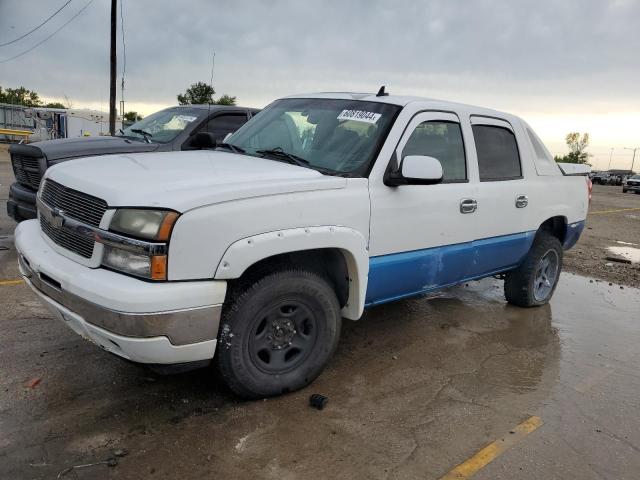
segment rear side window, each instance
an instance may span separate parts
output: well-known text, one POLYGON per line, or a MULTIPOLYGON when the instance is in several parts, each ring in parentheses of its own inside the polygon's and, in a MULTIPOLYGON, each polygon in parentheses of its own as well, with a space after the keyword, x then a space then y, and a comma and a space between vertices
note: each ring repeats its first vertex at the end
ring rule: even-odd
POLYGON ((458 123, 442 121, 426 121, 419 124, 411 135, 402 151, 402 158, 411 155, 429 156, 438 159, 442 165, 444 182, 465 182, 467 178, 465 154, 461 129, 458 123))
POLYGON ((247 122, 247 116, 244 114, 223 114, 209 120, 206 127, 206 131, 213 133, 217 139, 223 139, 226 134, 235 132, 240 127, 247 122))
POLYGON ((477 152, 480 180, 483 181, 493 181, 514 179, 522 177, 522 173, 519 154, 515 136, 509 129, 502 127, 490 125, 473 125, 472 128, 477 152))

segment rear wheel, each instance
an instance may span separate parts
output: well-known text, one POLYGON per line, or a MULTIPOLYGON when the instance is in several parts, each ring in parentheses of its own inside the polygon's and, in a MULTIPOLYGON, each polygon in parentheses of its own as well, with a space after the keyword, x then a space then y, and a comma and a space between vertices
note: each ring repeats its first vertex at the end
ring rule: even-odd
POLYGON ((548 232, 539 232, 536 236, 534 243, 523 262, 518 268, 507 273, 505 277, 504 290, 507 301, 512 304, 524 307, 540 306, 547 303, 555 291, 562 267, 563 251, 559 240, 548 232))
POLYGON ((240 396, 254 399, 277 395, 302 388, 310 383, 321 373, 337 346, 341 325, 340 309, 336 295, 329 282, 319 275, 311 272, 295 270, 287 270, 266 275, 245 289, 224 309, 216 356, 221 375, 231 389, 240 396))

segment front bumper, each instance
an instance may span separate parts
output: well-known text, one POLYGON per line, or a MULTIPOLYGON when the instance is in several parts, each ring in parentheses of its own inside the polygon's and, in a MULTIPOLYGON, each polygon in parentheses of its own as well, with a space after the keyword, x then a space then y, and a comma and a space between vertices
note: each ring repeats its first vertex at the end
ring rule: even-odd
POLYGON ((640 191, 640 185, 634 184, 627 184, 622 187, 627 191, 638 192, 640 191))
POLYGON ((15 182, 10 186, 9 197, 7 203, 7 214, 17 222, 30 219, 33 219, 37 217, 36 203, 36 196, 37 192, 16 182, 15 182))
POLYGON ((79 264, 54 251, 43 238, 37 221, 25 221, 16 228, 15 241, 19 256, 19 268, 24 279, 54 315, 79 334, 110 352, 135 362, 154 364, 175 364, 213 359, 222 305, 226 291, 226 283, 218 281, 174 282, 155 283, 147 282, 103 269, 92 269, 79 264))

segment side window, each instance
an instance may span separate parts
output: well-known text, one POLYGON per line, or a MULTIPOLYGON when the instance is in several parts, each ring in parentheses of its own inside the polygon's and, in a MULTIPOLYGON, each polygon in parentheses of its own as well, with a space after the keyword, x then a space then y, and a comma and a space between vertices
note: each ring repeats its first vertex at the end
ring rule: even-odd
POLYGON ((242 114, 223 114, 215 117, 209 120, 203 130, 213 133, 217 139, 221 140, 229 133, 233 133, 247 121, 246 115, 242 114))
POLYGON ((418 155, 434 157, 441 162, 443 169, 443 182, 458 182, 467 180, 466 162, 461 129, 458 123, 443 121, 426 121, 419 124, 412 133, 402 151, 402 158, 411 155, 418 155))
POLYGON ((480 180, 485 181, 506 180, 510 179, 521 178, 522 174, 519 154, 515 136, 513 132, 506 128, 492 125, 473 125, 472 128, 477 152, 480 180))

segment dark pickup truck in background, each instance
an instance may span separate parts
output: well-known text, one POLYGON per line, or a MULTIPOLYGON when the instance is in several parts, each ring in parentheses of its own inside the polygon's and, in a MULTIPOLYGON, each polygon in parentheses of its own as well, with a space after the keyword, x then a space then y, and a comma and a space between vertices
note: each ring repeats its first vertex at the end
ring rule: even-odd
POLYGON ((189 150, 215 147, 215 143, 236 130, 260 110, 233 106, 203 105, 186 105, 171 107, 157 112, 120 131, 114 136, 87 137, 51 140, 25 144, 15 144, 10 146, 9 151, 16 181, 10 187, 7 209, 9 216, 18 222, 36 217, 36 195, 42 177, 47 168, 61 162, 89 156, 128 153, 189 150))

